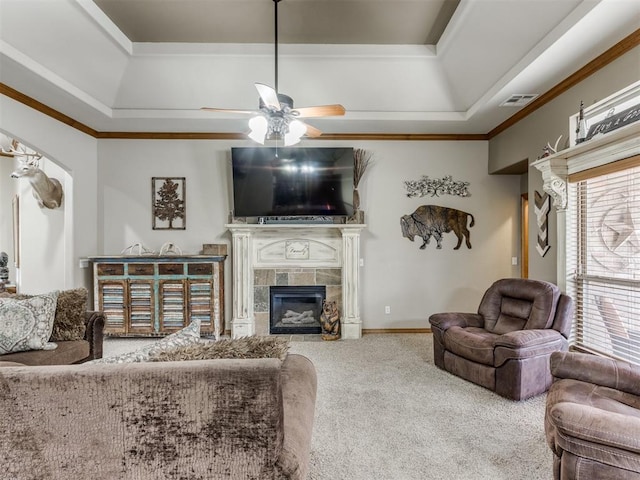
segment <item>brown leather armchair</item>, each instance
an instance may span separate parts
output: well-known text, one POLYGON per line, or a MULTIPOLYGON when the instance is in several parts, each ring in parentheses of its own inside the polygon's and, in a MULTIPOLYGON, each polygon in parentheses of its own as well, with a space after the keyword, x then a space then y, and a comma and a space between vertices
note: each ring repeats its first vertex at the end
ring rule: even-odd
POLYGON ((551 355, 550 366, 554 381, 549 390, 546 401, 545 430, 547 441, 554 454, 554 480, 603 479, 640 480, 640 367, 623 361, 574 352, 558 352, 551 355))
POLYGON ((525 279, 511 278, 498 280, 486 291, 478 309, 478 313, 439 313, 430 316, 429 320, 433 334, 434 362, 438 367, 513 400, 522 400, 545 392, 553 382, 548 365, 551 352, 567 350, 573 310, 573 304, 571 298, 561 293, 557 286, 547 282, 525 279))

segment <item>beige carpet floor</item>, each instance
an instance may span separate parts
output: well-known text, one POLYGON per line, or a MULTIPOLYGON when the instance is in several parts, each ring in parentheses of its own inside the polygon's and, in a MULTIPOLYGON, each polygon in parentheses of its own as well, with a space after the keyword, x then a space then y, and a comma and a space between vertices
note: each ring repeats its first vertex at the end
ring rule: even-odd
MULTIPOLYGON (((545 442, 543 424, 545 395, 519 403, 504 399, 487 390, 442 371, 434 366, 432 356, 432 336, 428 334, 383 334, 365 336, 360 340, 330 342, 314 341, 292 341, 290 351, 308 356, 314 363, 318 373, 318 395, 312 446, 310 480, 550 480, 552 476, 552 455, 545 442)), ((105 355, 129 351, 150 342, 143 340, 109 338, 105 342, 105 355)))

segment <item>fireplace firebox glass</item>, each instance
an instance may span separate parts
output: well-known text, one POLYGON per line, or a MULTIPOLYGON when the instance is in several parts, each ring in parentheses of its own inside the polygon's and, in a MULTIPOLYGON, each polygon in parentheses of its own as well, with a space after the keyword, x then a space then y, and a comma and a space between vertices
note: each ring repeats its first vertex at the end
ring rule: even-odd
POLYGON ((270 334, 317 334, 321 333, 320 317, 322 312, 322 305, 326 295, 326 286, 274 286, 270 287, 270 334))

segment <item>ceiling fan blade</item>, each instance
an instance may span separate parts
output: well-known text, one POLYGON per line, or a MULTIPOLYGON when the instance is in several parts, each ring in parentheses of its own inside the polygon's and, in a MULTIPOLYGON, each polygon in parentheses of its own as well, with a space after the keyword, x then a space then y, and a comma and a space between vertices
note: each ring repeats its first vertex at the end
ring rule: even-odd
POLYGON ((322 117, 331 116, 341 116, 345 114, 345 109, 342 105, 338 104, 334 104, 332 105, 324 105, 307 107, 295 108, 294 111, 298 112, 298 117, 301 118, 322 117))
POLYGON ((227 109, 222 108, 206 107, 201 107, 201 110, 213 112, 231 113, 244 114, 256 114, 259 112, 249 110, 227 109))
POLYGON ((271 87, 264 84, 259 83, 255 83, 255 86, 264 104, 268 107, 274 108, 277 111, 281 110, 281 107, 276 90, 271 87))
POLYGON ((310 125, 304 122, 300 122, 305 125, 306 129, 306 131, 305 135, 312 138, 319 137, 322 135, 322 131, 317 128, 310 125))

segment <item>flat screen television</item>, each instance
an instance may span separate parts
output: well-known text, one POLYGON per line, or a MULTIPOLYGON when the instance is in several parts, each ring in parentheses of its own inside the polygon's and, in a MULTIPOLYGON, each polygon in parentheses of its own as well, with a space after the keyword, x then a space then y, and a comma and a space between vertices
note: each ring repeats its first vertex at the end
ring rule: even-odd
POLYGON ((353 189, 354 165, 353 148, 290 148, 244 147, 231 149, 232 165, 234 212, 235 217, 323 216, 347 216, 353 214, 353 189))

